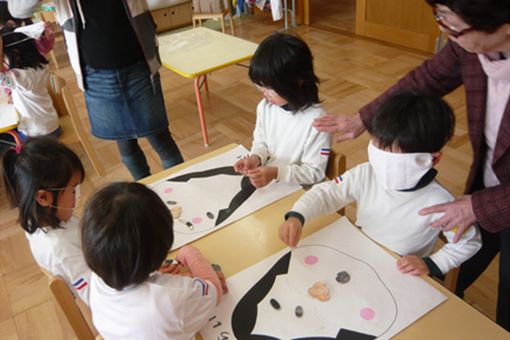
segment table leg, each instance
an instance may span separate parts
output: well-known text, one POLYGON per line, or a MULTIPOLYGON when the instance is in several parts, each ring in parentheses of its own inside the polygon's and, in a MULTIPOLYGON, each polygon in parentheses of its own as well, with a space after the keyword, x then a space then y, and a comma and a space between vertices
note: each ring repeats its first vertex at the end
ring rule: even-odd
MULTIPOLYGON (((204 79, 204 83, 207 84, 207 76, 205 75, 201 75, 194 79, 194 86, 196 98, 198 109, 200 124, 202 132, 203 140, 205 148, 206 146, 207 148, 209 143, 208 141, 208 137, 207 130, 203 108, 202 100, 200 91, 201 89, 201 80, 204 79)), ((206 84, 206 88, 207 90, 207 86, 206 84)))

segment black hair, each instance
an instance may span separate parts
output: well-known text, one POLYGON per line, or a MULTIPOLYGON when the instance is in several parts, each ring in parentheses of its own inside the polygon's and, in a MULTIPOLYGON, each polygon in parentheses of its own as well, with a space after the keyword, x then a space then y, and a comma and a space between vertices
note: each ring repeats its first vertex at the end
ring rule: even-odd
POLYGON ((482 31, 488 33, 492 33, 505 24, 510 22, 510 0, 426 0, 429 5, 433 7, 439 5, 443 5, 447 7, 459 16, 464 22, 477 31, 482 31))
POLYGON ((160 267, 173 243, 173 220, 169 210, 160 198, 154 191, 139 183, 117 182, 108 185, 95 193, 86 204, 82 220, 82 246, 85 259, 89 267, 110 287, 120 290, 129 285, 143 283, 149 275, 160 267))
POLYGON ((39 189, 62 188, 67 186, 73 175, 77 172, 81 173, 82 182, 85 175, 85 170, 78 156, 70 149, 57 141, 56 137, 46 136, 44 137, 36 137, 29 139, 18 154, 16 150, 12 148, 3 153, 1 171, 7 194, 8 200, 12 207, 17 207, 19 211, 18 221, 23 229, 30 234, 34 233, 37 229, 45 226, 53 228, 60 228, 60 221, 56 215, 57 208, 60 191, 54 191, 52 207, 44 207, 37 203, 36 196, 39 189))
POLYGON ((320 102, 318 92, 318 88, 319 78, 314 74, 313 61, 313 56, 307 44, 300 38, 290 34, 278 33, 274 33, 264 39, 258 47, 251 61, 249 71, 249 75, 252 82, 260 86, 270 88, 287 101, 290 109, 294 112, 305 109, 312 105, 320 102))
POLYGON ((8 65, 8 69, 25 69, 30 68, 39 69, 44 68, 44 65, 49 64, 47 60, 37 49, 35 42, 35 40, 22 33, 16 32, 9 32, 4 34, 3 35, 3 52, 5 57, 7 57, 8 65))
POLYGON ((453 136, 455 124, 455 118, 452 108, 440 97, 410 91, 406 91, 392 95, 383 103, 372 119, 371 133, 378 141, 380 147, 384 149, 389 148, 394 145, 399 147, 404 153, 423 152, 439 152, 453 136))

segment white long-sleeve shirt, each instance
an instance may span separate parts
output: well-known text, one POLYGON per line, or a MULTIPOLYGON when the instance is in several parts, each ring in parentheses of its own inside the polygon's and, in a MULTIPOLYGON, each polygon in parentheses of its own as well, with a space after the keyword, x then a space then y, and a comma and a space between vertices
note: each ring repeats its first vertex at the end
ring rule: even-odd
POLYGON ((324 180, 331 144, 331 138, 329 133, 320 132, 312 126, 313 120, 325 114, 319 105, 314 105, 305 110, 294 113, 286 110, 263 99, 257 106, 257 117, 251 153, 260 157, 262 165, 278 167, 278 180, 288 183, 299 184, 313 184, 324 180))
POLYGON ((205 325, 212 314, 217 300, 217 292, 215 286, 211 283, 202 279, 170 274, 163 274, 155 272, 143 283, 119 291, 110 287, 99 277, 94 273, 92 273, 90 299, 94 325, 102 336, 106 339, 155 339, 190 340, 199 329, 205 325))
POLYGON ((59 119, 47 89, 49 74, 46 68, 37 69, 31 68, 25 69, 14 69, 0 74, 0 85, 8 88, 12 90, 12 95, 13 103, 20 116, 18 130, 24 134, 31 137, 47 135, 58 129, 59 125, 59 119))
POLYGON ((453 200, 453 196, 435 180, 423 188, 409 192, 386 190, 378 184, 374 173, 369 163, 362 163, 334 180, 316 185, 302 196, 295 204, 292 210, 303 215, 305 221, 317 216, 335 212, 351 202, 357 202, 357 217, 356 224, 361 227, 366 235, 398 254, 403 255, 416 255, 422 257, 428 256, 436 264, 443 274, 458 266, 476 253, 481 248, 481 238, 478 230, 474 225, 465 231, 458 243, 453 243, 454 231, 442 232, 449 242, 432 255, 440 230, 431 228, 430 224, 441 216, 434 214, 421 216, 417 213, 423 208, 453 200))
POLYGON ((56 229, 52 228, 38 229, 32 234, 25 233, 33 255, 39 266, 55 275, 61 276, 67 283, 88 306, 89 302, 89 285, 91 272, 86 263, 83 255, 81 237, 81 230, 79 224, 79 220, 73 216, 70 220, 62 224, 62 228, 56 229))

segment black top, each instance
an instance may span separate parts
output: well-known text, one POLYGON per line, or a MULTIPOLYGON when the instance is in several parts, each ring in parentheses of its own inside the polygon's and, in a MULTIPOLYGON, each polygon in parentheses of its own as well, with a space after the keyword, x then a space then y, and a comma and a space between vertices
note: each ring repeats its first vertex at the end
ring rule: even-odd
POLYGON ((81 0, 80 2, 85 20, 85 28, 84 26, 76 2, 72 0, 75 20, 77 20, 79 45, 81 56, 84 62, 93 68, 102 69, 109 69, 126 67, 144 59, 143 52, 134 30, 130 22, 130 17, 122 0, 81 0))

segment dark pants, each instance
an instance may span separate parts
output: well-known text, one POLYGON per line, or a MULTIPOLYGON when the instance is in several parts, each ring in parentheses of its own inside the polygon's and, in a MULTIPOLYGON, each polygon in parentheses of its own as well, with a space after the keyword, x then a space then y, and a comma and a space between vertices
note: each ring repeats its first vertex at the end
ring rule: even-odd
POLYGON ((510 227, 498 233, 490 233, 482 228, 480 228, 483 244, 481 249, 470 259, 461 265, 455 294, 462 298, 466 289, 483 273, 497 254, 500 253, 499 270, 499 279, 497 309, 497 323, 508 331, 510 331, 510 227))

